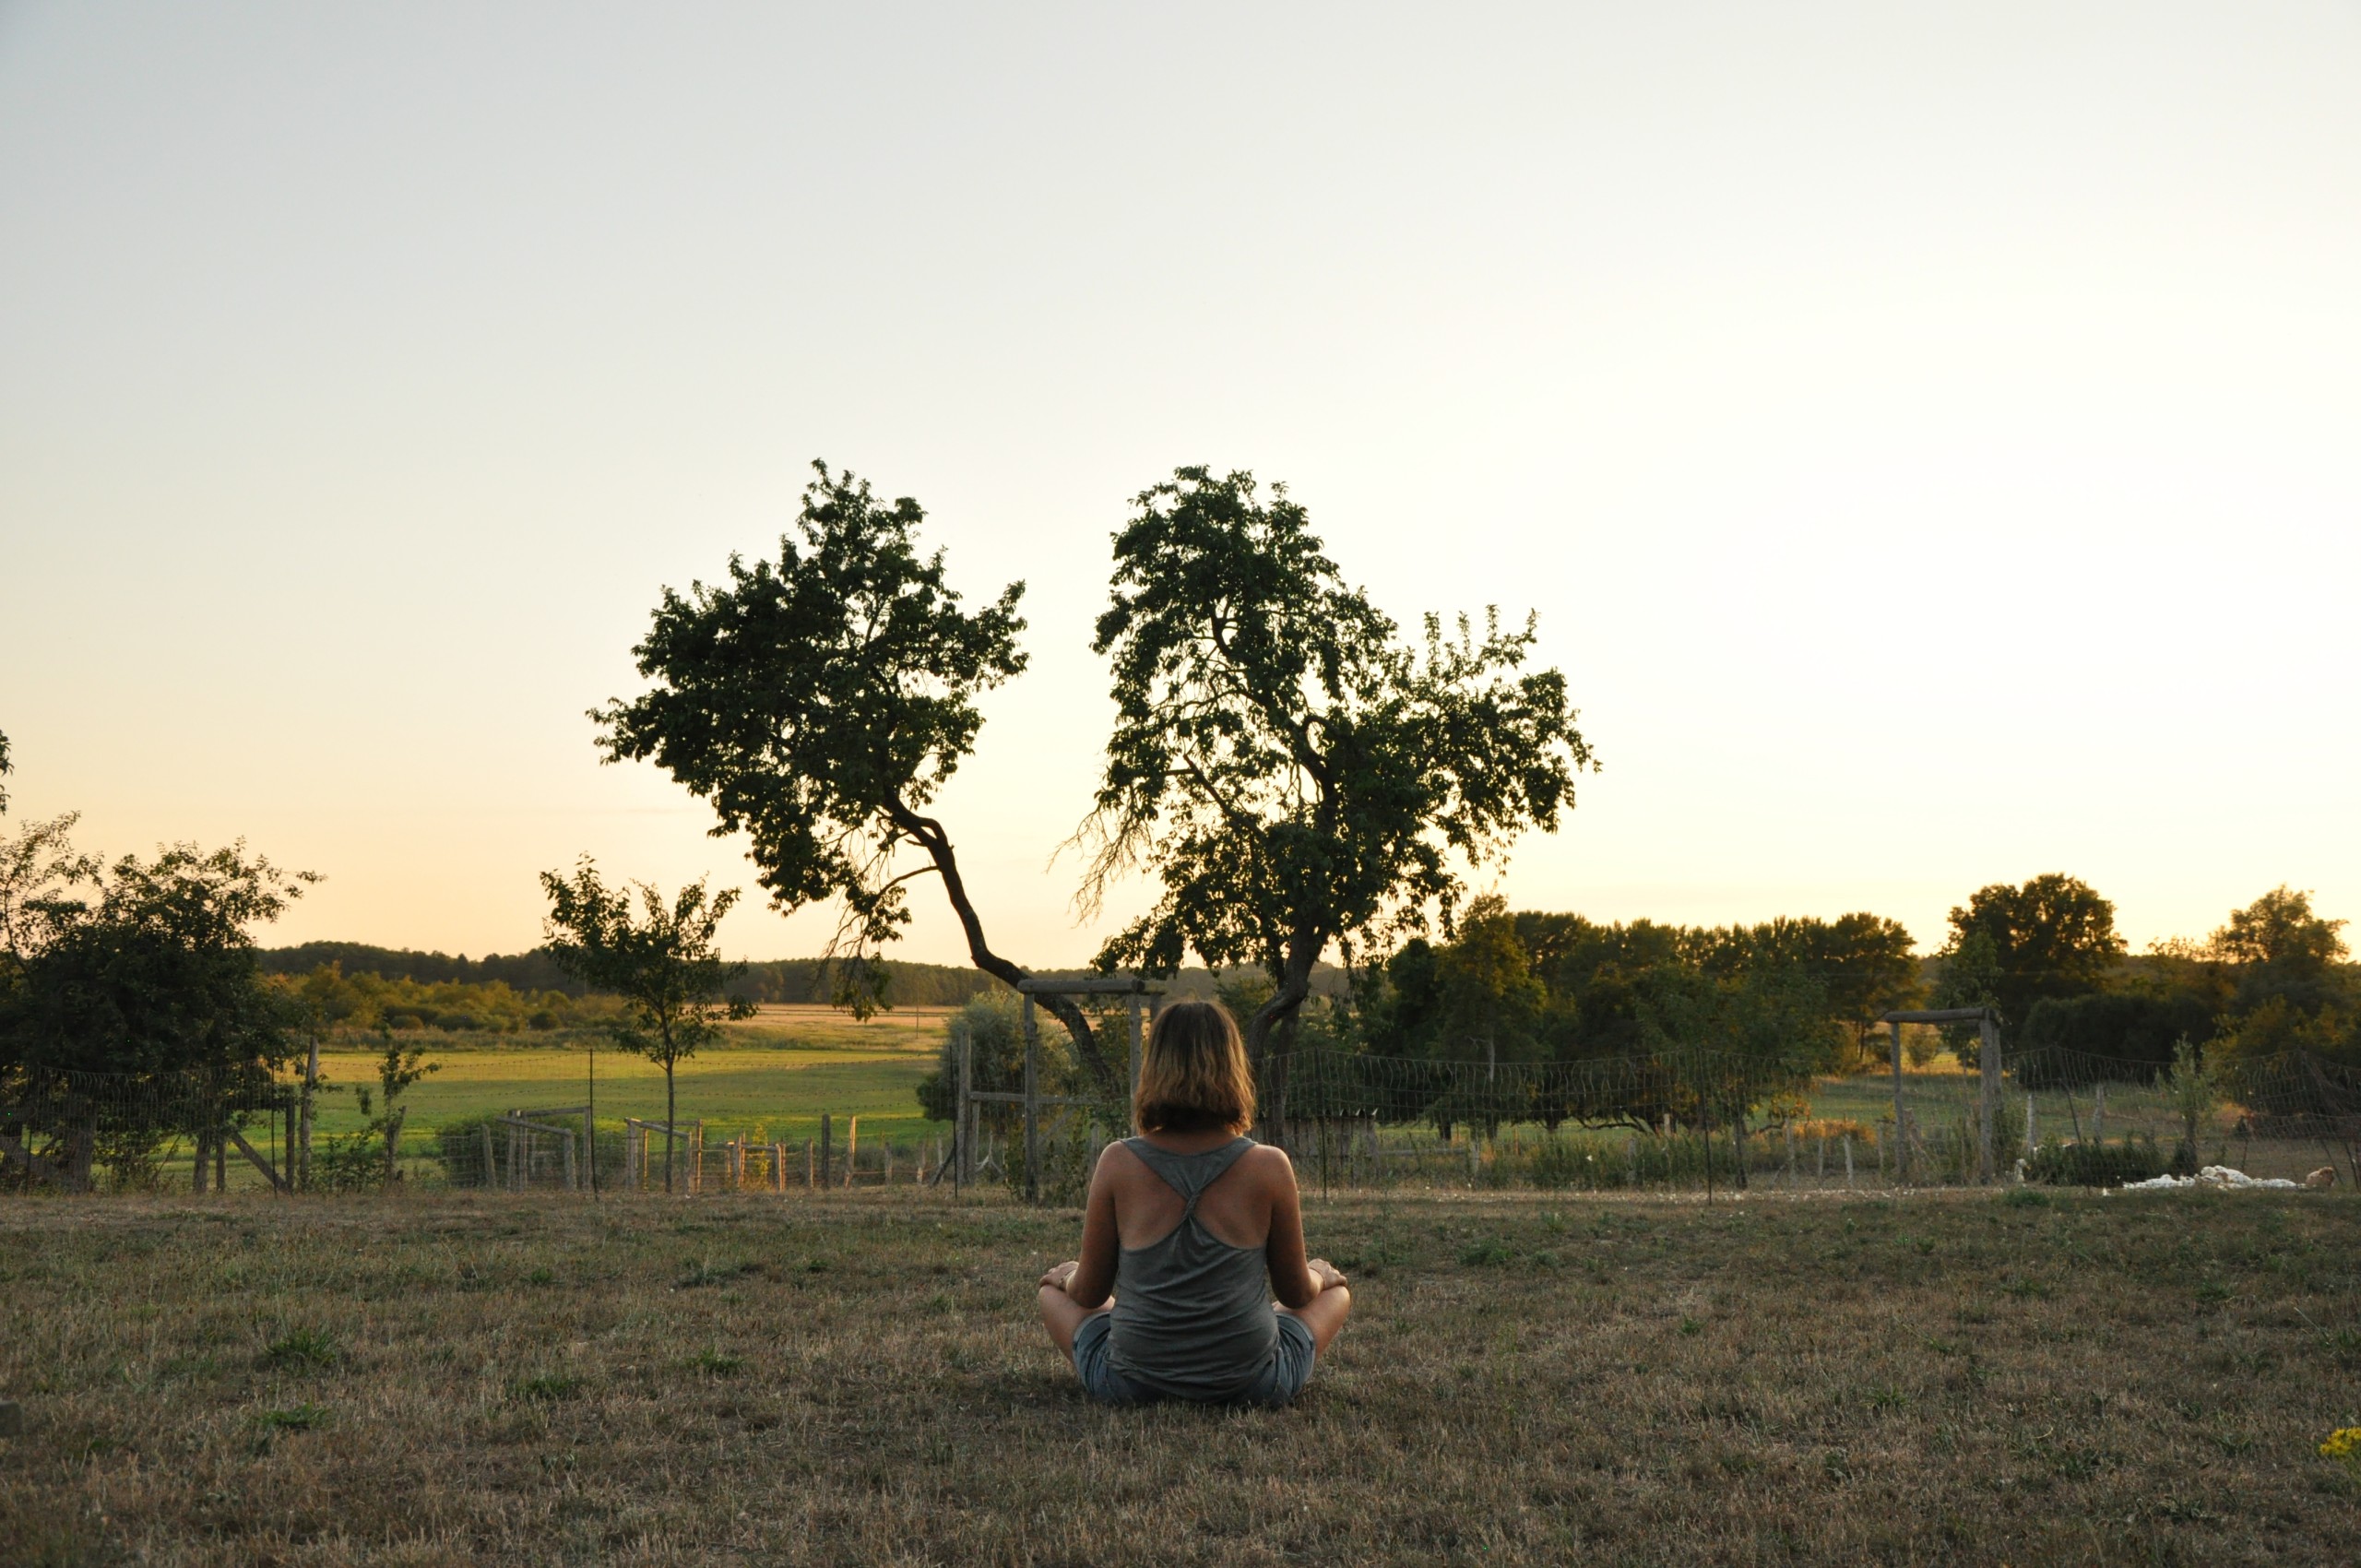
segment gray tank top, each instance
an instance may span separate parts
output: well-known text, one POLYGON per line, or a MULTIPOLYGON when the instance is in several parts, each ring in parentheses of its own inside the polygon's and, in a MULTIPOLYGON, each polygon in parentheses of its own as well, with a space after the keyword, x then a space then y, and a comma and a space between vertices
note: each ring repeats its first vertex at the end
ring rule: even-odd
POLYGON ((1169 1396, 1221 1401, 1257 1380, 1275 1354, 1277 1332, 1264 1250, 1236 1248, 1216 1238, 1196 1217, 1202 1193, 1255 1144, 1242 1135, 1225 1146, 1193 1155, 1171 1154, 1137 1136, 1124 1140, 1125 1146, 1185 1200, 1184 1216, 1169 1234, 1148 1246, 1119 1251, 1109 1349, 1111 1363, 1121 1374, 1169 1396))

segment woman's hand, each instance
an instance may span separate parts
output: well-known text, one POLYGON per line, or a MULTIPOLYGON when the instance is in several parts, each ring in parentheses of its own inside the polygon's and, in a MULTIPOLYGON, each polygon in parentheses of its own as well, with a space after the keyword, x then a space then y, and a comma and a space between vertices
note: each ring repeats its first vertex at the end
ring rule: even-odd
POLYGON ((1347 1284, 1347 1277, 1325 1259, 1314 1258, 1308 1261, 1307 1269, 1318 1282, 1322 1289, 1342 1287, 1347 1284))
POLYGON ((1078 1260, 1070 1260, 1054 1265, 1042 1276, 1038 1281, 1039 1287, 1068 1290, 1071 1281, 1080 1265, 1078 1260))

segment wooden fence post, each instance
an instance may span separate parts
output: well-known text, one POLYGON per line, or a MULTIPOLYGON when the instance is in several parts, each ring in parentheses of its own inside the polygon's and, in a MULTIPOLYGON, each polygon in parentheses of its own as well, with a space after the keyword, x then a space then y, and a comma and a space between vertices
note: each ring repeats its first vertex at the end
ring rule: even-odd
POLYGON ((1908 1161, 1903 1067, 1902 1024, 1898 1021, 1890 1025, 1897 1169, 1897 1180, 1906 1184, 1908 1173, 1908 1161))
POLYGON ((488 1190, 496 1184, 496 1167, 494 1159, 494 1148, 490 1122, 480 1123, 481 1149, 483 1165, 483 1184, 488 1190))
POLYGON ((1039 1194, 1038 1051, 1038 1028, 1034 998, 1029 992, 1023 997, 1022 1020, 1025 1051, 1023 1069, 1023 1111, 1026 1161, 1026 1195, 1028 1203, 1038 1202, 1039 1194))
POLYGON ((843 1184, 848 1191, 854 1184, 858 1141, 858 1115, 848 1116, 846 1139, 843 1184))
POLYGON ((1145 1007, 1145 998, 1135 993, 1130 998, 1128 1005, 1129 1087, 1135 1095, 1139 1081, 1143 1043, 1143 1014, 1145 1007))
POLYGON ((974 1144, 975 1114, 972 1100, 972 1039, 967 1030, 962 1028, 960 1034, 957 1081, 958 1097, 955 1109, 953 1130, 953 1149, 955 1197, 963 1194, 965 1185, 973 1180, 976 1165, 974 1144))
POLYGON ((832 1115, 824 1111, 820 1123, 819 1158, 819 1185, 824 1190, 833 1185, 832 1177, 832 1140, 833 1136, 832 1115))
POLYGON ((1988 1184, 1997 1179, 1996 1129, 2001 1103, 2002 1086, 2000 1048, 1998 1027, 1988 1008, 1979 1022, 1979 1065, 1981 1073, 1981 1103, 1983 1122, 1979 1150, 1979 1181, 1988 1184))

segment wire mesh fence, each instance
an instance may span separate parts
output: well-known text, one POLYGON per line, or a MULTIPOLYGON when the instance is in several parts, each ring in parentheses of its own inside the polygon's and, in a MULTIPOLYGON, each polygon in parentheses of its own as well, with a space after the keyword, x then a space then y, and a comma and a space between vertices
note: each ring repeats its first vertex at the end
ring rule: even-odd
MULTIPOLYGON (((1848 1075, 1800 1075, 1784 1066, 1705 1051, 1568 1062, 1429 1061, 1308 1051, 1265 1063, 1259 1084, 1265 1137, 1287 1147, 1306 1185, 1327 1191, 1435 1188, 1710 1192, 1717 1188, 1826 1189, 1969 1185, 1980 1180, 1988 1122, 1997 1180, 2102 1187, 2224 1165, 2266 1179, 2302 1180, 2324 1170, 2353 1182, 2361 1144, 2361 1075, 2309 1057, 2239 1066, 2183 1099, 2153 1063, 2047 1050, 2006 1057, 1993 1094, 1980 1075, 1948 1063, 1848 1075)), ((1051 1201, 1074 1201, 1104 1142, 1122 1130, 1119 1107, 1084 1106, 1043 1111, 1038 1188, 1051 1201)), ((1003 1170, 1022 1174, 1025 1146, 1008 1116, 1002 1124, 1003 1170)), ((988 1124, 976 1136, 991 1149, 995 1129, 988 1124)))
POLYGON ((947 1136, 861 1136, 860 1117, 823 1114, 809 1136, 768 1136, 760 1127, 591 1117, 590 1107, 526 1108, 447 1117, 429 1124, 414 1117, 385 1117, 333 1133, 314 1123, 322 1104, 299 1081, 265 1073, 120 1075, 0 1068, 0 1194, 112 1194, 164 1192, 356 1192, 399 1186, 414 1190, 567 1193, 803 1193, 932 1181, 946 1157, 947 1136))
MULTIPOLYGON (((2326 1169, 2352 1182, 2361 1144, 2361 1074, 2307 1055, 2234 1066, 2194 1092, 2147 1063, 2048 1050, 2006 1057, 1997 1093, 1947 1061, 1873 1073, 1819 1076, 1709 1051, 1569 1062, 1425 1061, 1305 1050, 1264 1064, 1260 1134, 1288 1148, 1306 1186, 1327 1192, 1426 1188, 1698 1192, 1729 1188, 1832 1189, 1975 1182, 1988 1121, 2000 1179, 2104 1187, 2219 1164, 2259 1177, 2300 1180, 2326 1169)), ((753 1126, 593 1118, 587 1106, 525 1108, 328 1134, 311 1125, 302 1084, 267 1074, 101 1075, 0 1069, 0 1193, 333 1192, 387 1186, 500 1192, 806 1194, 854 1186, 1033 1186, 1050 1202, 1077 1201, 1104 1143, 1128 1131, 1126 1107, 1084 1100, 1040 1106, 1030 1153, 1014 1096, 978 1108, 964 1161, 949 1125, 863 1139, 858 1117, 824 1117, 809 1137, 776 1138, 753 1126)))

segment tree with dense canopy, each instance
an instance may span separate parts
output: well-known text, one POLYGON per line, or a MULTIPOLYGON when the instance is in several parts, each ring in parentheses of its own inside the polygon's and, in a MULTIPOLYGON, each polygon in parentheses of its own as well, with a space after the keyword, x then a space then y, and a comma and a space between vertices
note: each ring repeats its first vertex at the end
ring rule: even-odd
POLYGON ((208 853, 185 843, 162 849, 151 861, 126 855, 107 867, 71 850, 71 815, 28 828, 0 857, 0 911, 6 928, 7 952, 0 957, 0 1083, 32 1094, 77 1072, 166 1082, 163 1100, 182 1123, 169 1127, 144 1114, 119 1121, 131 1099, 85 1101, 61 1151, 68 1187, 86 1187, 101 1140, 117 1169, 147 1164, 163 1140, 175 1130, 196 1135, 199 1189, 208 1152, 218 1147, 221 1128, 263 1075, 285 1063, 292 1049, 290 1009, 261 971, 248 928, 275 919, 317 876, 284 873, 241 843, 208 853))
POLYGON ((284 873, 241 843, 208 853, 186 843, 164 848, 150 861, 128 855, 105 867, 71 854, 55 836, 44 836, 34 861, 35 877, 67 858, 71 875, 51 880, 48 894, 11 911, 10 941, 19 956, 14 983, 0 1003, 0 1059, 21 1067, 125 1074, 276 1067, 287 1058, 287 1010, 261 973, 248 928, 275 920, 316 875, 284 873), (61 883, 86 880, 95 885, 95 899, 68 897, 61 883))
MULTIPOLYGON (((867 482, 817 462, 793 532, 781 538, 777 561, 730 558, 727 584, 665 591, 649 633, 635 648, 639 672, 657 683, 638 697, 594 710, 608 761, 651 759, 717 810, 716 836, 746 831, 762 883, 782 912, 835 898, 843 914, 833 944, 838 999, 862 1016, 885 998, 876 955, 908 921, 908 885, 934 875, 960 922, 974 966, 1014 987, 1029 972, 993 950, 964 881, 951 835, 926 809, 973 748, 982 722, 976 698, 1024 671, 1020 581, 970 613, 947 581, 942 551, 921 555, 915 538, 925 513, 913 498, 880 502, 867 482)), ((1103 1093, 1120 1098, 1123 1087, 1082 1011, 1059 998, 1042 999, 1074 1037, 1076 1055, 1103 1093)))
POLYGON ((1990 885, 1976 891, 1965 906, 1950 911, 1951 940, 1943 951, 1946 979, 1938 998, 1943 1005, 1995 1005, 2000 1011, 2004 1038, 2014 1039, 2037 1002, 2101 991, 2126 947, 2114 927, 2114 905, 2077 878, 2047 873, 2020 885, 1990 885), (1972 996, 1962 984, 1969 968, 1976 970, 1972 996), (1989 944, 1988 956, 1976 943, 1979 938, 1989 944))
POLYGON ((2244 1014, 2275 998, 2297 1008, 2310 1011, 2350 1000, 2350 985, 2343 966, 2349 950, 2341 933, 2347 921, 2315 915, 2310 894, 2282 885, 2237 910, 2209 938, 2205 952, 2212 960, 2229 966, 2235 986, 2231 1010, 2244 1014))
POLYGON ((672 1191, 676 1118, 675 1065, 720 1036, 719 1019, 752 1016, 753 1003, 727 998, 727 986, 742 966, 724 962, 716 944, 717 927, 739 897, 734 889, 709 896, 702 880, 685 886, 669 902, 655 885, 644 882, 610 889, 586 855, 570 878, 547 871, 540 878, 552 905, 544 930, 558 961, 590 987, 622 997, 627 1013, 612 1029, 619 1043, 661 1066, 666 1082, 665 1191, 672 1191))
POLYGON ((1453 636, 1430 615, 1421 647, 1409 646, 1359 589, 1348 587, 1282 485, 1262 493, 1251 474, 1187 468, 1134 497, 1134 515, 1116 538, 1111 604, 1099 619, 1093 647, 1110 658, 1118 716, 1093 811, 1076 836, 1090 852, 1081 901, 1088 911, 1123 874, 1145 869, 1160 885, 1156 906, 1104 945, 1099 962, 1172 972, 1192 950, 1210 967, 1252 964, 1271 976, 1273 993, 1245 1022, 1249 1050, 1259 1063, 1310 996, 1311 970, 1333 944, 1345 956, 1386 951, 1438 916, 1448 932, 1465 893, 1460 867, 1492 863, 1525 827, 1550 829, 1572 802, 1575 772, 1595 765, 1557 670, 1524 671, 1536 638, 1532 624, 1507 632, 1489 614, 1479 636, 1463 618, 1453 636))

